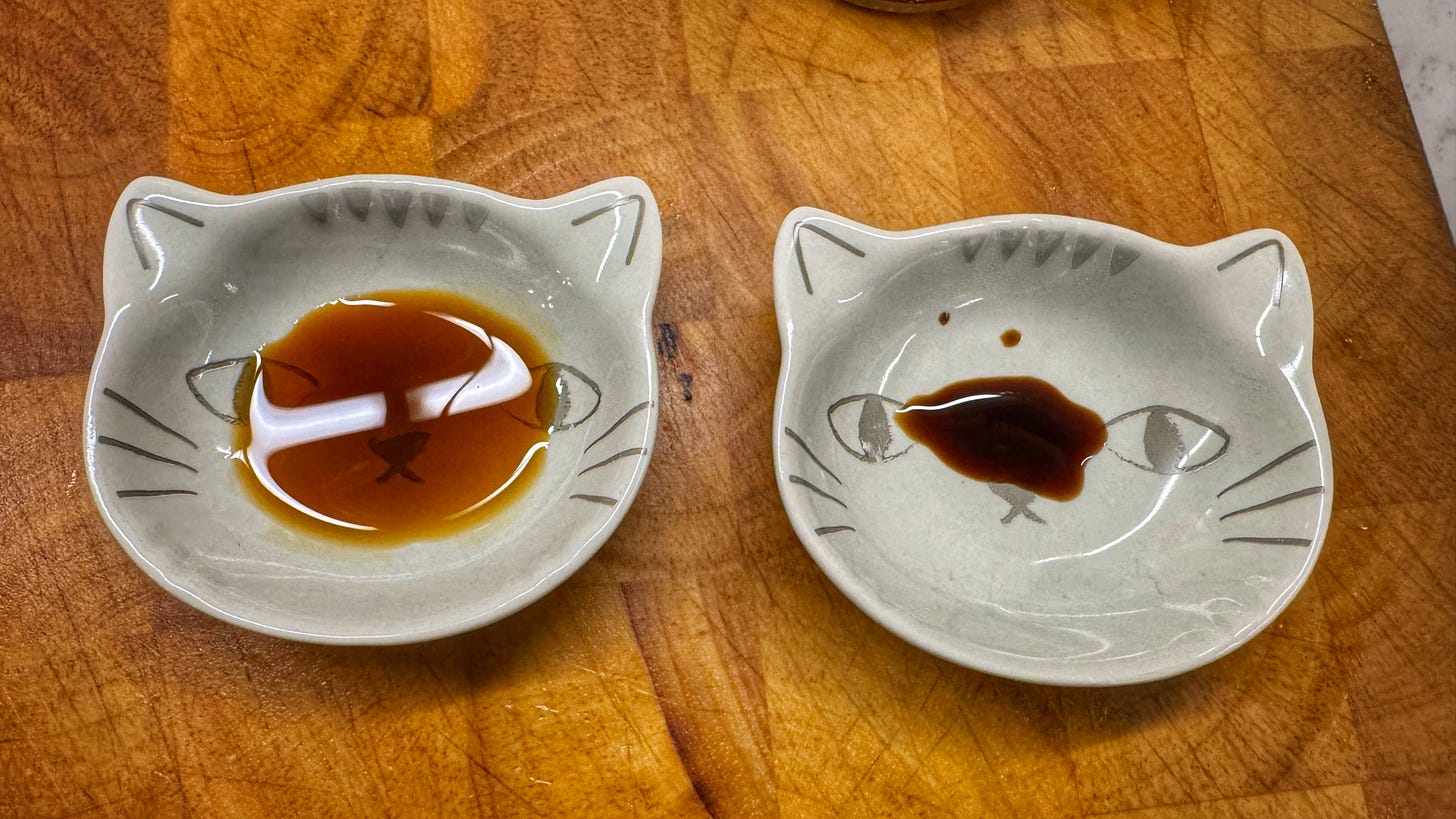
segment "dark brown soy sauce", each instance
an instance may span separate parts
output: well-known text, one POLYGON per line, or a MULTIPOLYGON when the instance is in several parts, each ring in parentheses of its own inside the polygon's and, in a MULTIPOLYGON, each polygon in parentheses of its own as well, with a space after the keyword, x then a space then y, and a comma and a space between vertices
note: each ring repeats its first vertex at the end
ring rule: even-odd
POLYGON ((1060 501, 1072 500, 1082 491, 1085 462, 1100 451, 1107 439, 1105 424, 1095 412, 1068 399, 1052 385, 1034 377, 1010 376, 966 380, 950 384, 930 394, 914 396, 895 415, 895 420, 908 437, 930 449, 943 463, 960 473, 980 481, 1012 484, 1041 496, 1060 501))

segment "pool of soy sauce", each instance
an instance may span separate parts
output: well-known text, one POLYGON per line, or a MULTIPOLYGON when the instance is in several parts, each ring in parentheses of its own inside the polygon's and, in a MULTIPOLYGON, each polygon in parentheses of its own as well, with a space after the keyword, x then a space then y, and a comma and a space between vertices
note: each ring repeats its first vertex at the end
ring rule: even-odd
POLYGON ((542 472, 549 434, 545 420, 554 416, 554 392, 542 390, 531 370, 548 361, 547 353, 529 331, 490 308, 449 292, 420 290, 379 292, 332 301, 301 317, 288 334, 262 347, 239 383, 235 402, 239 415, 250 422, 235 431, 235 452, 245 483, 259 504, 286 524, 324 536, 364 544, 390 544, 412 539, 439 537, 476 524, 511 506, 542 472))
POLYGON ((1104 422, 1095 412, 1071 401, 1047 381, 1027 376, 1003 376, 961 380, 924 395, 913 396, 894 415, 896 422, 909 438, 927 447, 946 465, 964 475, 984 482, 1012 484, 1049 499, 1064 501, 1077 497, 1083 488, 1085 463, 1100 451, 1108 439, 1104 422))

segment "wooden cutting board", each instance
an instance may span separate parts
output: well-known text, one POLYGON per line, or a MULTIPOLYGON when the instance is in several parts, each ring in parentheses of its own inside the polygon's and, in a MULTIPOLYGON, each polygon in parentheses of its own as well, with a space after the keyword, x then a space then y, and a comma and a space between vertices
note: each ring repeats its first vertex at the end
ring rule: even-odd
POLYGON ((984 0, 945 15, 894 18, 823 0, 8 0, 0 13, 0 408, 0 815, 508 815, 1333 817, 1453 816, 1456 806, 1456 257, 1375 7, 1369 0, 984 0), (496 626, 426 645, 368 650, 283 643, 217 622, 166 595, 126 559, 92 508, 81 463, 81 396, 100 327, 101 238, 115 198, 131 177, 159 173, 223 192, 244 192, 357 171, 434 174, 536 198, 623 173, 647 179, 663 206, 665 262, 656 320, 678 340, 663 356, 660 444, 641 497, 614 538, 584 570, 542 602, 496 626), (891 229, 1004 212, 1058 212, 1113 222, 1177 243, 1200 243, 1261 225, 1287 231, 1308 261, 1317 309, 1315 364, 1335 449, 1335 517, 1314 579, 1275 625, 1233 656, 1171 681, 1117 690, 1061 690, 1002 681, 934 659, 875 626, 825 579, 791 533, 772 480, 769 426, 778 355, 768 262, 779 219, 803 203, 891 229))

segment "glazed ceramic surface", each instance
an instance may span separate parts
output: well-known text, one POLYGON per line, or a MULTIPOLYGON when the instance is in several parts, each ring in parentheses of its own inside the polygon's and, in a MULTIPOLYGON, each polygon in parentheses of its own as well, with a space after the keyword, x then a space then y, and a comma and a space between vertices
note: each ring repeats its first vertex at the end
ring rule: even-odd
POLYGON ((1064 217, 1011 215, 893 234, 820 211, 799 208, 782 225, 775 256, 774 284, 783 355, 773 428, 778 486, 797 534, 828 576, 869 615, 905 639, 952 661, 999 675, 1060 685, 1112 685, 1163 678, 1205 664, 1240 646, 1272 621, 1300 589, 1317 557, 1331 511, 1331 451, 1311 371, 1312 305, 1303 263, 1286 236, 1262 229, 1198 247, 1172 246, 1114 226, 1064 217), (1033 375, 1100 415, 1107 423, 1108 444, 1086 463, 1084 490, 1070 502, 1053 502, 1011 485, 979 482, 954 471, 903 434, 894 417, 906 399, 966 378, 1033 375), (1013 328, 1021 343, 1006 347, 1000 336, 1013 328))
POLYGON ((648 465, 656 426, 656 369, 650 341, 650 318, 661 260, 660 222, 652 194, 637 178, 612 179, 547 201, 522 200, 459 183, 415 177, 347 177, 242 197, 217 195, 165 179, 140 178, 123 193, 110 224, 105 255, 105 328, 91 376, 85 411, 85 456, 95 501, 120 544, 152 578, 192 606, 239 625, 284 637, 319 642, 398 643, 443 636, 494 621, 541 597, 583 564, 611 534, 632 502, 648 465), (244 472, 230 460, 238 419, 229 410, 241 360, 286 333, 297 319, 323 303, 361 293, 418 288, 458 292, 528 328, 554 360, 549 373, 567 383, 572 397, 557 407, 542 472, 522 497, 488 520, 451 536, 388 547, 364 547, 308 534, 261 510, 243 489, 244 472))

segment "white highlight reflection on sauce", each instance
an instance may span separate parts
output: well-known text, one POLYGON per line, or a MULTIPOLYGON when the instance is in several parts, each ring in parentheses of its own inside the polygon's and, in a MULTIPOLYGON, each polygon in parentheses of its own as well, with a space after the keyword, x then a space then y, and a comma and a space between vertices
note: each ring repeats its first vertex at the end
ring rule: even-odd
MULTIPOLYGON (((289 448, 385 427, 387 412, 386 396, 382 392, 352 397, 304 407, 286 408, 273 404, 266 394, 260 367, 249 407, 250 444, 242 455, 262 486, 285 504, 317 520, 347 528, 367 531, 376 528, 344 521, 323 514, 296 500, 280 487, 267 466, 272 455, 289 448)), ((471 332, 493 350, 483 368, 409 389, 405 395, 411 421, 424 421, 505 403, 529 391, 532 381, 529 370, 518 353, 503 340, 486 334, 480 327, 452 316, 434 314, 471 332)))

